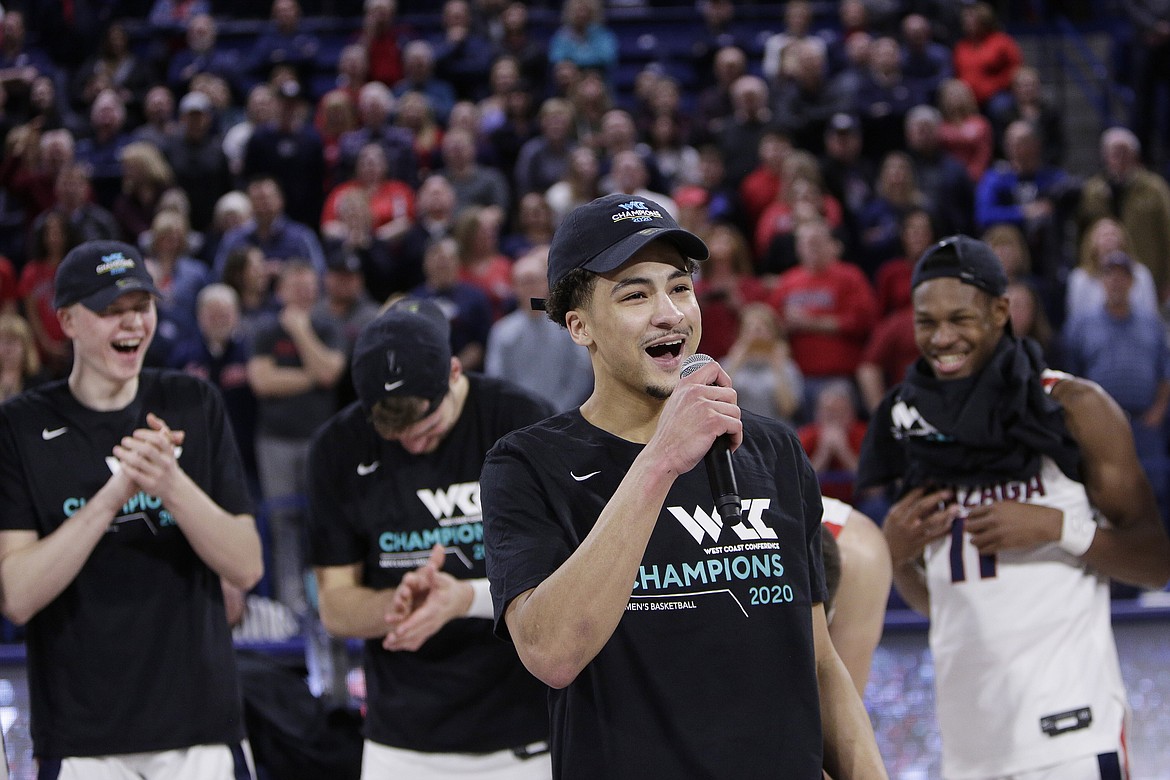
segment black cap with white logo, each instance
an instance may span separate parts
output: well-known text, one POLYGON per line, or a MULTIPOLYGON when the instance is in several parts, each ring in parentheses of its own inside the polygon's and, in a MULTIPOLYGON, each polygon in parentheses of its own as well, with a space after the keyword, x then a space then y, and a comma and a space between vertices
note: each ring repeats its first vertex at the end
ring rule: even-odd
POLYGON ((352 362, 352 379, 363 408, 369 413, 380 400, 389 397, 414 397, 426 399, 433 409, 448 391, 451 366, 450 325, 446 317, 436 304, 428 300, 407 298, 396 302, 363 329, 356 340, 352 362))
POLYGON ((679 226, 677 222, 662 206, 651 200, 619 193, 598 198, 571 211, 558 228, 551 242, 548 267, 548 283, 551 290, 572 270, 582 268, 600 274, 617 269, 642 247, 654 240, 663 239, 675 245, 684 256, 696 260, 706 260, 709 254, 705 243, 697 236, 679 226))
POLYGON ((119 241, 97 240, 83 243, 69 252, 56 269, 54 307, 59 309, 78 303, 95 312, 102 312, 119 297, 128 293, 141 290, 158 297, 163 297, 156 287, 139 251, 131 245, 119 241))

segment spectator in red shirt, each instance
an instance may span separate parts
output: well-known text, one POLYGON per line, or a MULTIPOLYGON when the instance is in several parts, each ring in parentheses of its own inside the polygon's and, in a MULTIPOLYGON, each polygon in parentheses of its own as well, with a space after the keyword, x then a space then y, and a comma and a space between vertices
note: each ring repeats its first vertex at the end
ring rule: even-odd
POLYGON ((859 267, 840 259, 841 245, 824 221, 806 221, 796 228, 796 250, 800 265, 781 274, 769 302, 779 313, 790 340, 794 358, 806 379, 806 408, 813 408, 816 396, 824 385, 835 379, 852 379, 859 363, 865 342, 877 319, 877 303, 873 290, 859 267))
POLYGON ((996 95, 1009 92, 1014 75, 1023 62, 1023 56, 1017 43, 1011 36, 999 29, 995 11, 989 3, 978 2, 962 9, 963 36, 954 46, 954 66, 956 77, 965 82, 970 86, 980 106, 989 110, 995 110, 989 103, 996 95))

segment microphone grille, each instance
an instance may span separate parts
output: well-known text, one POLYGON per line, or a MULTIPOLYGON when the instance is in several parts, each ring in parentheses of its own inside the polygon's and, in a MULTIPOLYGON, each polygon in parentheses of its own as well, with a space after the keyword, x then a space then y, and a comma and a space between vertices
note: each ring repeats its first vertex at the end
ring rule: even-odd
POLYGON ((680 377, 685 377, 699 369, 706 364, 713 362, 713 358, 708 355, 701 353, 696 353, 684 359, 681 372, 680 377))

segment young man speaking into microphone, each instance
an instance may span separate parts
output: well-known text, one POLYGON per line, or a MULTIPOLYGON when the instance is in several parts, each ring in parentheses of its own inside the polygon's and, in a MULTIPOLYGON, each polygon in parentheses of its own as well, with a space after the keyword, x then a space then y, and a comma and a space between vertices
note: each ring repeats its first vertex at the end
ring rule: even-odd
POLYGON ((827 632, 819 531, 821 500, 816 477, 791 430, 775 421, 740 411, 727 374, 713 361, 680 378, 684 361, 698 349, 703 330, 691 276, 708 249, 653 201, 611 194, 571 211, 555 235, 550 249, 548 315, 591 353, 595 390, 581 407, 506 436, 489 454, 481 479, 485 541, 498 634, 513 641, 526 668, 551 686, 553 773, 559 778, 623 778, 666 777, 819 779, 824 766, 835 778, 885 778, 868 717, 827 632), (718 437, 730 436, 742 512, 725 522, 720 518, 702 461, 718 437))

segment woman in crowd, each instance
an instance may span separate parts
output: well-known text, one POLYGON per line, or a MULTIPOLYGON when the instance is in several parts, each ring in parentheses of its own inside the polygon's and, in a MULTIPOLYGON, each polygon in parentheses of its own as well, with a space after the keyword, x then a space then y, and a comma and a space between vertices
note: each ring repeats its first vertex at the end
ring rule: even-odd
POLYGON ((70 360, 70 341, 65 335, 57 318, 54 303, 56 270, 64 256, 79 243, 79 238, 67 219, 58 211, 48 211, 34 233, 29 253, 30 259, 22 269, 17 291, 22 303, 24 315, 31 328, 39 355, 46 370, 54 377, 63 375, 67 371, 70 360))
POLYGON ((322 212, 321 229, 323 236, 330 238, 344 238, 348 230, 339 213, 339 204, 347 192, 359 192, 368 203, 373 235, 382 240, 392 240, 408 230, 413 223, 415 212, 414 190, 405 183, 388 177, 388 165, 384 148, 378 142, 370 142, 361 148, 357 156, 354 177, 334 188, 327 198, 322 212))
MULTIPOLYGON (((1098 310, 1105 305, 1105 291, 1101 280, 1100 261, 1111 252, 1118 251, 1131 252, 1131 242, 1128 233, 1122 224, 1113 218, 1105 217, 1093 223, 1086 231, 1081 241, 1078 264, 1069 274, 1067 282, 1065 316, 1066 321, 1085 313, 1098 310)), ((1138 262, 1133 269, 1133 283, 1129 295, 1130 305, 1133 310, 1158 311, 1158 298, 1153 278, 1148 268, 1138 262)))
POLYGON ((48 375, 43 371, 31 328, 26 320, 18 314, 10 312, 0 313, 0 401, 4 401, 30 388, 47 381, 48 375))
POLYGON ((511 279, 511 260, 499 250, 499 232, 503 217, 502 211, 496 206, 481 207, 471 206, 463 210, 457 220, 453 234, 457 244, 460 263, 460 280, 475 286, 487 295, 491 304, 493 321, 498 320, 515 307, 511 279))
POLYGON ((748 304, 741 310, 739 335, 721 364, 732 379, 741 408, 792 423, 797 415, 804 390, 801 372, 792 358, 787 340, 784 336, 776 313, 768 304, 757 302, 748 304))
POLYGON ((710 254, 709 259, 702 264, 695 289, 703 314, 703 336, 699 349, 718 360, 730 351, 740 330, 740 313, 747 304, 765 301, 769 293, 765 282, 754 274, 751 253, 745 238, 737 228, 728 224, 715 224, 705 236, 710 254))
POLYGON ((938 97, 938 107, 943 119, 938 129, 940 145, 963 164, 971 181, 977 183, 982 177, 992 160, 994 141, 991 123, 979 110, 972 90, 966 83, 958 79, 949 79, 941 85, 938 97))

